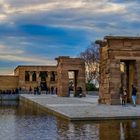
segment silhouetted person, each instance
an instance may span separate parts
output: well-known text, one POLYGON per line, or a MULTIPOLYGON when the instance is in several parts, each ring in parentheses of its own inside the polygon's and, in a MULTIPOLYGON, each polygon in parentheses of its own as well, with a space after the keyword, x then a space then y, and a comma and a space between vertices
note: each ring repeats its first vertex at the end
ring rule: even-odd
POLYGON ((38 94, 37 93, 36 87, 34 87, 34 95, 38 94))
POLYGON ((19 94, 19 91, 17 87, 15 90, 16 95, 17 94, 19 94))
POLYGON ((57 86, 55 90, 56 96, 57 94, 57 86))
POLYGON ((39 95, 40 94, 39 87, 37 85, 36 90, 37 94, 39 95))
POLYGON ((54 94, 54 87, 52 85, 51 90, 51 94, 54 94))
POLYGON ((48 87, 46 85, 46 94, 48 94, 48 87))
POLYGON ((137 90, 135 86, 133 84, 132 86, 132 97, 133 105, 136 106, 136 102, 137 90))
POLYGON ((30 85, 29 91, 30 95, 32 93, 32 89, 30 85))

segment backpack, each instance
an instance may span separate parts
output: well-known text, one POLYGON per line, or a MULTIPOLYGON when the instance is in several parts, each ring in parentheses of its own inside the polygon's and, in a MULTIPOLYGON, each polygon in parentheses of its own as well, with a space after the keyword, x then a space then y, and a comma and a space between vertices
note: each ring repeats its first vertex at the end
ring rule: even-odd
POLYGON ((136 93, 137 93, 137 89, 135 88, 134 88, 136 93))

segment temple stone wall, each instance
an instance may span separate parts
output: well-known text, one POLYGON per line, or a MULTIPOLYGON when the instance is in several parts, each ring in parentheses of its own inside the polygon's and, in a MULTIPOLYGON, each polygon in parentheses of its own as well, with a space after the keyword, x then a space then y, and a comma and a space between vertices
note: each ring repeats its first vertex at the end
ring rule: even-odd
POLYGON ((119 60, 115 61, 114 59, 110 61, 109 70, 109 87, 110 97, 111 95, 110 100, 110 104, 120 104, 120 93, 119 95, 120 91, 119 92, 120 88, 121 78, 120 66, 120 62, 119 60))
POLYGON ((106 46, 102 48, 100 48, 100 55, 101 53, 100 58, 100 81, 99 96, 99 102, 102 103, 109 103, 110 101, 110 95, 108 91, 109 91, 109 76, 110 78, 109 73, 109 66, 108 68, 109 60, 108 47, 106 46))
POLYGON ((127 73, 128 71, 127 76, 129 83, 127 84, 127 88, 129 96, 130 102, 131 100, 131 89, 132 91, 131 85, 133 84, 137 87, 138 91, 138 95, 137 102, 140 103, 140 37, 125 37, 111 36, 107 36, 101 41, 96 41, 96 43, 100 44, 101 48, 100 49, 100 78, 99 97, 99 101, 100 103, 109 104, 120 104, 120 88, 122 83, 121 82, 121 78, 120 63, 122 62, 126 63, 128 68, 127 73))
POLYGON ((64 57, 60 57, 55 59, 58 61, 57 69, 58 81, 57 85, 58 83, 58 96, 68 96, 69 88, 69 81, 68 72, 70 71, 74 71, 75 73, 76 87, 81 87, 84 93, 86 91, 85 82, 85 64, 83 60, 79 58, 74 58, 64 57))
MULTIPOLYGON (((137 76, 136 74, 137 79, 140 79, 140 60, 137 60, 136 62, 136 66, 137 74, 136 72, 137 76)), ((140 104, 140 80, 137 80, 137 86, 138 92, 137 99, 137 103, 140 104)))
POLYGON ((0 90, 7 90, 16 89, 18 85, 18 76, 14 76, 4 75, 5 76, 0 76, 0 90))
POLYGON ((51 81, 51 72, 55 72, 56 74, 56 66, 18 66, 15 70, 14 72, 16 76, 17 74, 19 77, 18 87, 23 87, 21 88, 26 89, 28 90, 31 86, 32 90, 34 87, 40 86, 40 84, 41 80, 39 74, 40 76, 40 72, 44 71, 47 72, 48 75, 46 79, 47 86, 50 88, 53 86, 55 89, 57 85, 57 75, 54 76, 56 76, 56 80, 55 81, 51 81), (28 71, 30 75, 30 79, 29 81, 25 81, 25 72, 28 71), (32 81, 32 75, 34 71, 36 74, 36 81, 32 81))

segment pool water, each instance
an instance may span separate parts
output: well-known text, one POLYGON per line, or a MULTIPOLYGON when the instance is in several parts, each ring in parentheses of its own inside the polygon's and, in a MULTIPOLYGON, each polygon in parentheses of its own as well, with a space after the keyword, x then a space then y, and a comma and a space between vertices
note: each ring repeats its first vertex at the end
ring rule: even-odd
POLYGON ((0 140, 140 140, 140 120, 120 120, 114 121, 116 120, 108 121, 100 121, 96 122, 92 121, 86 121, 88 122, 82 121, 70 122, 45 113, 30 106, 30 107, 25 106, 21 105, 15 106, 11 105, 13 106, 1 106, 0 109, 0 140))

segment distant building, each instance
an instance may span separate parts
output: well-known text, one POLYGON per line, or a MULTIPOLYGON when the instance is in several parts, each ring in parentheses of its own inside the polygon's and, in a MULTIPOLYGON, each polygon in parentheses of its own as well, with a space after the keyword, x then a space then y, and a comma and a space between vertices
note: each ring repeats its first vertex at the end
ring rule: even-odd
POLYGON ((1 75, 0 78, 0 89, 3 90, 14 89, 18 87, 23 89, 28 90, 31 88, 33 89, 38 86, 39 88, 40 86, 42 90, 45 90, 47 88, 56 87, 57 81, 57 77, 56 66, 31 66, 25 65, 27 66, 17 66, 14 71, 14 75, 12 76, 8 76, 1 75))
POLYGON ((15 67, 14 74, 13 76, 9 75, 0 75, 0 90, 12 90, 18 88, 20 88, 24 90, 28 90, 28 91, 37 87, 41 90, 49 90, 54 89, 55 91, 57 87, 58 96, 67 96, 68 92, 70 86, 72 86, 73 90, 76 90, 77 87, 81 87, 85 92, 85 65, 83 60, 79 58, 71 58, 67 56, 61 56, 57 58, 56 59, 58 63, 57 66, 33 66, 27 65, 23 66, 23 65, 15 67))

